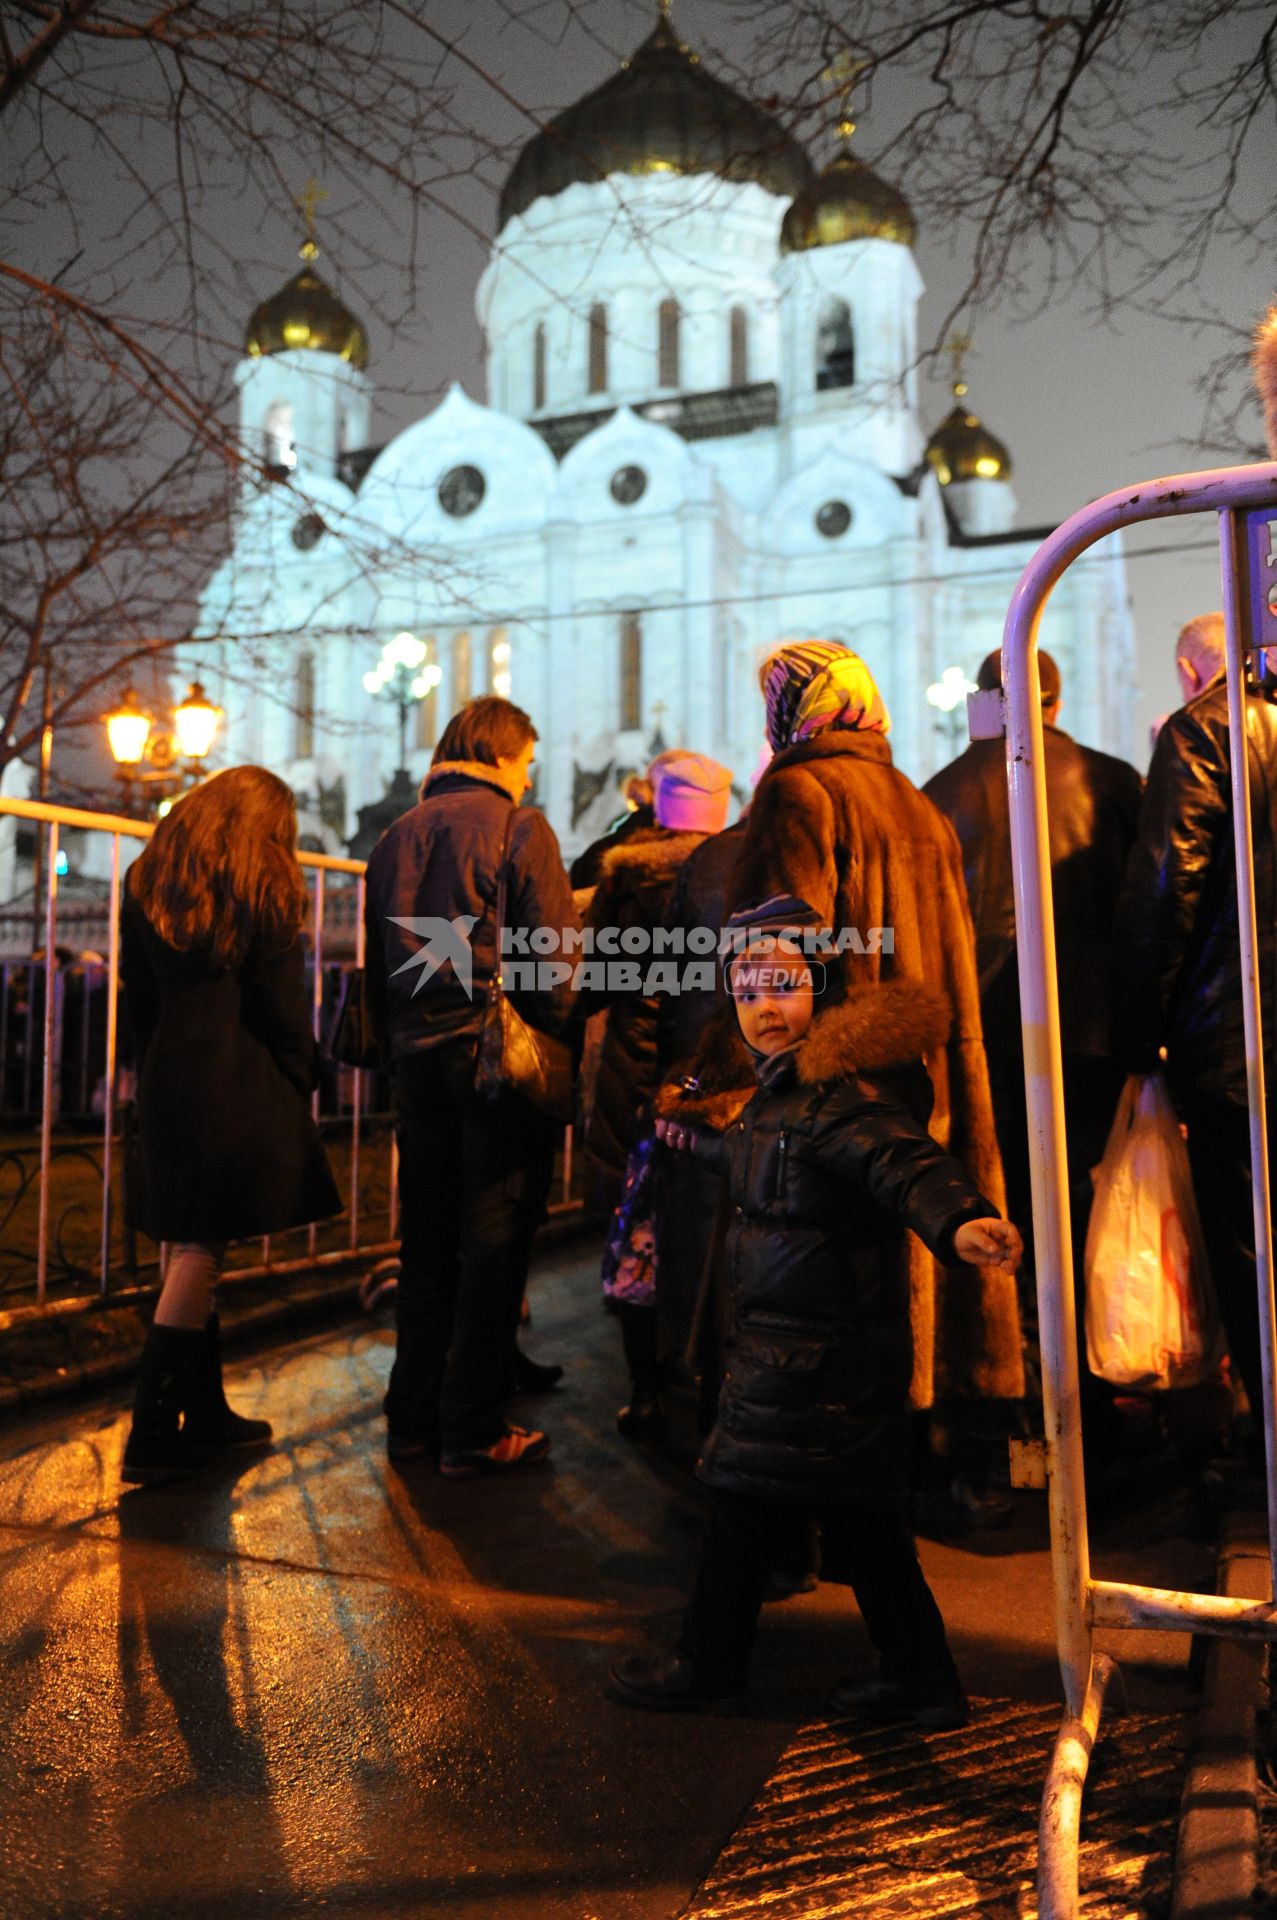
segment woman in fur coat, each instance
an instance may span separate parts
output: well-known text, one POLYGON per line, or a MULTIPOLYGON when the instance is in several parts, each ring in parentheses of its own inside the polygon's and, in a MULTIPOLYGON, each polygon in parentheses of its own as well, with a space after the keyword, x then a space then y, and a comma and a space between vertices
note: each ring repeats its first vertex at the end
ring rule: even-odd
MULTIPOLYGON (((958 843, 949 822, 892 763, 889 714, 869 670, 858 656, 832 641, 785 644, 764 662, 760 677, 774 757, 758 784, 732 883, 733 907, 781 894, 801 896, 845 944, 837 964, 860 981, 911 980, 938 993, 949 1010, 946 1031, 924 1054, 932 1095, 931 1136, 963 1163, 974 1183, 1000 1209, 1005 1199, 982 1036, 975 948, 958 843)), ((1015 1281, 1003 1268, 989 1267, 949 1285, 949 1268, 911 1235, 909 1255, 914 1341, 913 1404, 926 1408, 942 1397, 1018 1400, 1025 1390, 1015 1281)), ((753 1078, 733 1020, 719 1016, 698 1061, 699 1099, 710 1125, 734 1118, 753 1078)))

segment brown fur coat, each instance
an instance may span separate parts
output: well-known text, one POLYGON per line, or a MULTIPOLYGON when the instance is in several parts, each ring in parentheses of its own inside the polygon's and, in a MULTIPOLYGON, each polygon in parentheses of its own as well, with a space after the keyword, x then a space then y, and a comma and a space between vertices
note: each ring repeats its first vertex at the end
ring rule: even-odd
MULTIPOLYGON (((852 1016, 867 1000, 859 988, 883 980, 914 980, 938 994, 948 1011, 946 1036, 927 1048, 924 1057, 935 1095, 929 1131, 963 1163, 974 1184, 1001 1208, 1005 1199, 982 1037, 974 940, 956 835, 939 811, 892 765, 889 744, 879 735, 838 729, 778 753, 759 783, 732 883, 733 910, 785 893, 807 901, 833 930, 892 928, 893 952, 843 954, 842 967, 855 998, 817 1017, 807 1046, 846 1041, 845 1021, 854 1018, 870 1022, 857 1044, 873 1050, 892 1041, 894 997, 852 1016)), ((912 1235, 909 1244, 915 1364, 912 1398, 919 1407, 950 1394, 1018 1399, 1025 1391, 1015 1279, 1002 1269, 941 1269, 912 1235)), ((753 1092, 752 1068, 729 1007, 711 1026, 695 1068, 704 1122, 725 1126, 753 1092)), ((860 1065, 882 1064, 867 1052, 860 1065)))

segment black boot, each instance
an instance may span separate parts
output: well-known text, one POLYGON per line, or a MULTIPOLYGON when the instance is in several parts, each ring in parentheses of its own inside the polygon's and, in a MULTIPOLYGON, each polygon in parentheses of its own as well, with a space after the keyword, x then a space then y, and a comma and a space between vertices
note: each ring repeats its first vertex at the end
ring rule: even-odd
POLYGON ((140 1361, 131 1429, 122 1464, 122 1479, 143 1484, 171 1480, 199 1472, 211 1463, 213 1452, 181 1425, 182 1415, 199 1392, 199 1371, 204 1362, 206 1335, 197 1331, 151 1324, 140 1361))
POLYGON ((563 1377, 564 1370, 562 1365, 551 1363, 538 1363, 525 1354, 516 1342, 514 1349, 513 1370, 513 1389, 516 1394, 531 1395, 541 1394, 553 1391, 563 1377))
POLYGON ((620 1309, 623 1350, 630 1377, 630 1394, 626 1405, 617 1413, 617 1428, 625 1437, 658 1439, 664 1436, 668 1422, 663 1392, 664 1380, 658 1356, 658 1328, 655 1308, 622 1301, 620 1309))
POLYGON ((209 1316, 203 1337, 203 1347, 196 1373, 195 1390, 186 1407, 184 1431, 194 1442, 215 1449, 262 1447, 269 1444, 273 1433, 269 1422, 240 1415, 231 1409, 226 1400, 222 1377, 219 1316, 215 1312, 209 1316))

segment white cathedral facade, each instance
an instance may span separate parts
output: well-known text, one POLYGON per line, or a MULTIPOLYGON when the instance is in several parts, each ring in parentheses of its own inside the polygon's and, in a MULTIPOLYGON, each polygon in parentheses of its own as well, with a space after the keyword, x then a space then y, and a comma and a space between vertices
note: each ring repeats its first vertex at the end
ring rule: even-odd
MULTIPOLYGON (((524 149, 502 193, 498 233, 476 297, 487 349, 487 402, 454 385, 435 410, 376 451, 368 447, 372 395, 365 332, 310 264, 253 315, 238 378, 242 440, 279 477, 245 491, 230 553, 205 590, 189 659, 226 712, 222 759, 268 764, 298 792, 308 843, 339 852, 363 808, 384 796, 400 757, 397 714, 364 686, 385 642, 406 631, 423 644, 434 688, 407 716, 407 771, 419 778, 447 714, 477 691, 505 692, 529 711, 540 733, 537 797, 570 852, 616 817, 620 782, 664 744, 708 753, 732 767, 743 799, 763 742, 757 663, 783 637, 841 639, 865 656, 890 706, 895 759, 919 783, 955 752, 954 736, 925 696, 948 666, 973 671, 999 638, 1012 587, 1042 534, 1017 534, 1007 451, 960 402, 930 437, 918 417, 915 368, 919 277, 909 205, 843 144, 821 173, 778 124, 708 74, 664 20, 612 80, 560 116, 524 149)), ((1089 744, 1132 757, 1135 653, 1121 550, 1112 542, 1070 570, 1048 606, 1042 638, 1062 666, 1070 730, 1089 744)))

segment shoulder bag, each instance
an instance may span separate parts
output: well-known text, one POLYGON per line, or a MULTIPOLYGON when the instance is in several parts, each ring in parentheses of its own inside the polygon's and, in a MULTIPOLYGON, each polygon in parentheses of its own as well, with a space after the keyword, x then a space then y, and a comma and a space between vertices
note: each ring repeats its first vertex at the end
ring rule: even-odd
POLYGON ((571 1118, 573 1095, 571 1052, 566 1044, 529 1024, 518 1012, 506 992, 502 972, 502 935, 506 920, 507 883, 513 827, 517 808, 512 807, 503 842, 496 903, 496 964, 487 994, 480 1035, 476 1067, 476 1089, 493 1102, 506 1090, 516 1094, 548 1116, 565 1124, 571 1118))

